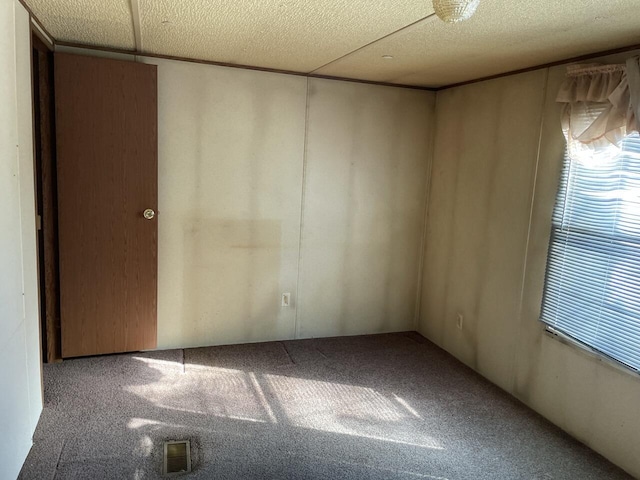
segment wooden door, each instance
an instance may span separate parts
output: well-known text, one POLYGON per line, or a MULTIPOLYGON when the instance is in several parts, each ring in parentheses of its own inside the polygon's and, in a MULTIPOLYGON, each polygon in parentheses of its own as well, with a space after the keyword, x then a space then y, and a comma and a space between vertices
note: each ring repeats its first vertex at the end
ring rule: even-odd
POLYGON ((63 358, 151 349, 156 347, 157 264, 157 218, 148 219, 142 214, 146 209, 157 210, 157 82, 155 66, 132 62, 57 53, 54 60, 55 82, 60 284, 60 309, 63 358))

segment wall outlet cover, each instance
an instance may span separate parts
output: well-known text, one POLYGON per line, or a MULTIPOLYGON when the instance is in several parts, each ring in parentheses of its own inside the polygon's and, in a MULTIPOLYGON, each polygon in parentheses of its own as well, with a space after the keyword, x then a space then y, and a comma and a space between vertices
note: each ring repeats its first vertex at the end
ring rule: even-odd
POLYGON ((291 294, 289 293, 283 293, 282 295, 282 299, 281 306, 284 307, 289 307, 290 305, 290 300, 291 294))

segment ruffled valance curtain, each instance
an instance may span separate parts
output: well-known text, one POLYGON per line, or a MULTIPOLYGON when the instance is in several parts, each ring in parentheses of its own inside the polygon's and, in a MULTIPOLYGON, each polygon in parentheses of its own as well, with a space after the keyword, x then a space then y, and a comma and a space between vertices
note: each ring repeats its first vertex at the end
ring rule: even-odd
POLYGON ((610 152, 612 146, 618 146, 625 136, 640 129, 640 57, 632 57, 625 64, 615 65, 575 65, 568 68, 566 80, 562 86, 556 100, 563 104, 562 125, 571 156, 592 157, 604 152, 610 152))

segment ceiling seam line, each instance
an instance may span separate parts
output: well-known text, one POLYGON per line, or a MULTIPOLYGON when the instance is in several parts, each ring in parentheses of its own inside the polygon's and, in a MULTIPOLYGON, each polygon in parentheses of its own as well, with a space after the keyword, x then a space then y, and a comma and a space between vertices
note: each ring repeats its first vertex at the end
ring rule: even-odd
POLYGON ((142 47, 141 26, 140 11, 138 0, 130 0, 131 11, 133 28, 134 37, 134 41, 136 50, 142 52, 143 48, 142 47))
POLYGON ((394 35, 412 27, 431 18, 435 16, 435 13, 432 13, 398 29, 374 40, 343 55, 322 65, 311 71, 307 74, 311 75, 326 67, 347 57, 370 46, 394 35))

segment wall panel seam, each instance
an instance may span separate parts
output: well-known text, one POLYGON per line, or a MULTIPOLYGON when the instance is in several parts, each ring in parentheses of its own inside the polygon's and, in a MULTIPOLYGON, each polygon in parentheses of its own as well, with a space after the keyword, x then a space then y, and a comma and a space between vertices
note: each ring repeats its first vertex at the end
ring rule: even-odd
POLYGON ((304 132, 302 164, 301 191, 300 210, 299 233, 297 274, 296 285, 296 293, 294 301, 295 308, 294 333, 294 339, 300 338, 300 312, 301 308, 300 295, 301 289, 300 285, 301 279, 302 250, 304 219, 306 188, 306 173, 307 167, 308 145, 309 114, 310 94, 309 84, 310 80, 307 76, 306 81, 305 121, 304 132))
MULTIPOLYGON (((536 191, 542 145, 543 133, 545 122, 545 107, 547 102, 549 91, 549 68, 545 70, 541 104, 537 147, 532 182, 530 188, 529 216, 528 219, 527 234, 524 252, 521 278, 520 293, 518 301, 518 311, 516 320, 519 332, 521 330, 523 318, 523 309, 529 257, 529 249, 531 241, 532 225, 535 205, 536 191)), ((511 391, 517 393, 517 378, 520 360, 517 348, 514 353, 513 370, 511 377, 511 391)))

